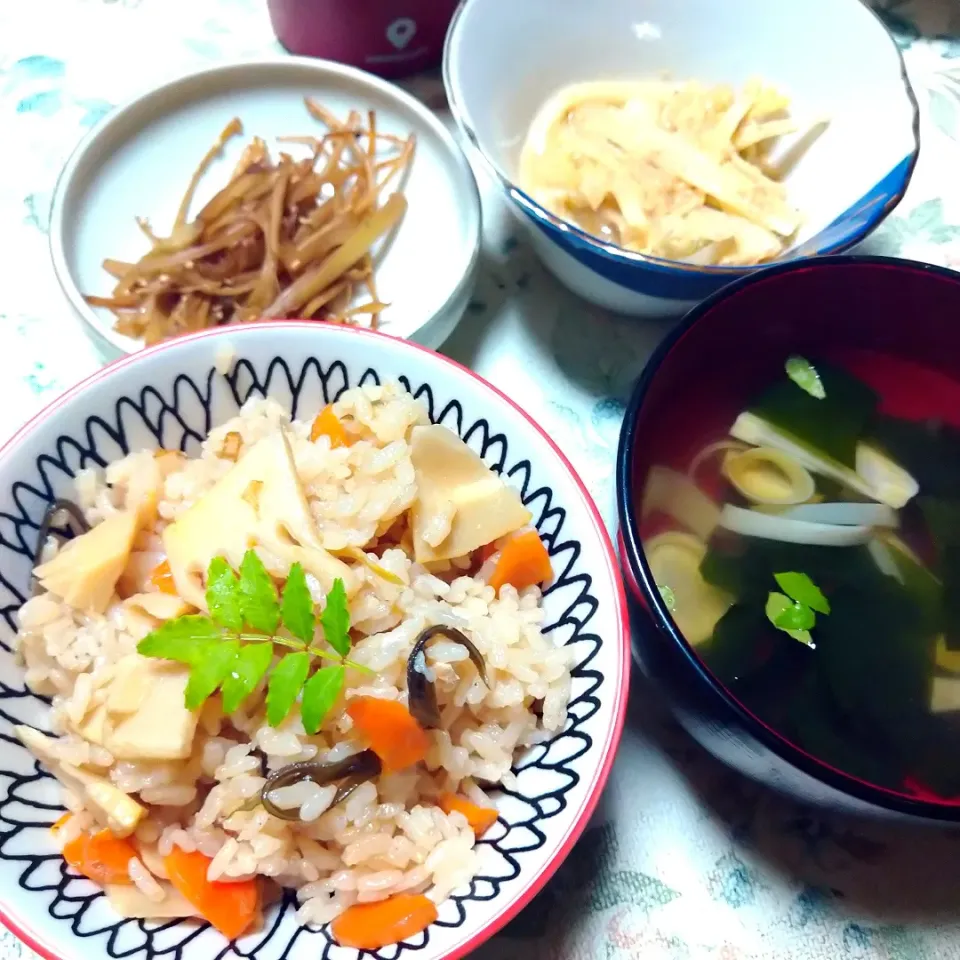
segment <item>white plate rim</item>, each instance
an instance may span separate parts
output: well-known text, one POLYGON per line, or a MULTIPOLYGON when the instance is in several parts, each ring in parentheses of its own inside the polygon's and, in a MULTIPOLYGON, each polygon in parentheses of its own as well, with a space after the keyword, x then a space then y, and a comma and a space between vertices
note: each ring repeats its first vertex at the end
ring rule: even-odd
POLYGON ((455 306, 466 294, 479 262, 482 239, 482 207, 480 193, 472 167, 453 134, 426 104, 398 85, 359 68, 325 59, 293 56, 274 56, 247 60, 232 60, 185 73, 139 92, 114 108, 88 131, 73 148, 56 179, 50 210, 48 246, 55 277, 62 293, 85 328, 99 346, 107 351, 111 359, 139 352, 143 347, 131 348, 127 337, 118 334, 86 303, 69 267, 64 242, 64 212, 79 167, 101 139, 110 129, 139 112, 144 102, 181 87, 199 86, 224 74, 282 70, 315 72, 319 79, 339 78, 368 87, 416 115, 431 131, 447 150, 466 188, 461 200, 466 227, 471 238, 469 258, 465 268, 440 307, 401 339, 414 339, 418 333, 455 306))

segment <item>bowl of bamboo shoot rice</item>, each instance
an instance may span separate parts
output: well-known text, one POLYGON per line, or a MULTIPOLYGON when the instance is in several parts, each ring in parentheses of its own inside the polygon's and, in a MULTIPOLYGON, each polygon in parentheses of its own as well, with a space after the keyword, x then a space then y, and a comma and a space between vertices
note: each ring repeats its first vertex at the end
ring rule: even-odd
POLYGON ((467 305, 479 248, 480 209, 476 183, 464 156, 441 121, 424 104, 394 85, 351 67, 319 60, 288 58, 206 68, 154 89, 108 115, 77 147, 60 176, 52 207, 50 242, 55 272, 65 294, 104 353, 114 357, 188 332, 263 319, 303 319, 371 328, 435 348, 449 335, 467 305))
POLYGON ((146 959, 170 951, 191 960, 237 955, 286 956, 294 949, 328 960, 461 957, 477 947, 532 898, 562 861, 588 821, 609 773, 623 721, 630 672, 624 594, 608 534, 586 489, 550 438, 508 398, 456 363, 415 344, 346 325, 277 320, 219 328, 175 338, 121 359, 70 391, 26 426, 0 452, 0 819, 0 919, 46 960, 146 959))
POLYGON ((719 6, 709 0, 608 0, 592 5, 544 0, 508 5, 492 0, 463 0, 447 37, 443 74, 451 108, 463 133, 507 199, 545 265, 573 291, 603 307, 640 316, 676 316, 732 280, 774 262, 844 251, 868 236, 898 203, 908 186, 919 151, 918 110, 897 46, 877 16, 858 0, 732 0, 719 6))

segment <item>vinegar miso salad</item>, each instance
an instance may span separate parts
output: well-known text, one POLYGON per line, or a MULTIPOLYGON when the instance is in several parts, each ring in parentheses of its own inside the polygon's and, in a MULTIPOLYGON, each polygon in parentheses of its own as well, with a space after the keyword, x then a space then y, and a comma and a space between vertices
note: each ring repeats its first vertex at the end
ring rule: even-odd
POLYGON ((960 464, 960 430, 938 421, 910 421, 886 415, 872 388, 842 368, 796 356, 786 359, 782 375, 736 417, 727 434, 699 450, 682 471, 655 465, 649 474, 641 509, 646 559, 674 622, 709 670, 750 712, 805 752, 846 774, 880 787, 932 801, 960 801, 960 464))

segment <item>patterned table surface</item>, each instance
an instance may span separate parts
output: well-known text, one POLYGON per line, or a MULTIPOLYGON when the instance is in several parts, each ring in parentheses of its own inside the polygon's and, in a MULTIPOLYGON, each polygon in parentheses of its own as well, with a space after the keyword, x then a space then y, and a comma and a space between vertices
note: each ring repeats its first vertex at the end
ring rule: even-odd
MULTIPOLYGON (((921 960, 960 957, 960 834, 906 830, 814 815, 728 772, 701 751, 666 716, 653 691, 636 681, 624 739, 609 787, 588 831, 546 891, 478 956, 528 960, 608 958, 752 960, 818 958, 921 960)), ((261 0, 4 0, 0 4, 0 126, 3 156, 0 211, 6 239, 0 258, 0 334, 3 340, 0 441, 50 399, 98 367, 101 362, 59 294, 48 259, 46 235, 50 197, 58 170, 77 138, 117 102, 172 75, 217 61, 278 53, 261 0)), ((474 302, 445 351, 511 392, 557 438, 597 496, 609 524, 614 524, 612 473, 624 396, 665 327, 613 318, 560 292, 512 230, 498 197, 486 188, 484 259, 474 302)), ((867 249, 960 267, 960 4, 955 0, 875 0, 900 42, 923 110, 923 151, 908 197, 867 249)), ((5 932, 0 938, 0 960, 30 953, 5 932)), ((437 96, 436 81, 413 85, 427 99, 437 96)))

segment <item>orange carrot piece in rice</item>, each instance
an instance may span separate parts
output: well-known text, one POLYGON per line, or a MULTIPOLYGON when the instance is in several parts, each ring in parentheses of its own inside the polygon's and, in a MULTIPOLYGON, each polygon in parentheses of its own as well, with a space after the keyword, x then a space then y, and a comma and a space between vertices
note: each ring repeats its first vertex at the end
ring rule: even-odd
POLYGON ((82 834, 69 842, 64 846, 62 854, 66 862, 78 872, 100 885, 111 884, 132 884, 129 874, 129 862, 137 856, 137 852, 129 841, 115 837, 109 830, 102 830, 95 834, 82 834))
POLYGON ((173 851, 163 859, 170 881, 176 890, 198 910, 199 914, 230 940, 235 940, 247 930, 258 916, 259 904, 259 891, 255 878, 234 883, 208 880, 207 875, 211 860, 199 851, 188 852, 174 846, 173 851))
POLYGON ((368 742, 370 747, 380 758, 385 772, 396 772, 414 765, 423 759, 429 747, 429 739, 426 733, 404 705, 397 701, 365 696, 350 700, 346 710, 359 734, 368 742))
POLYGON ((372 951, 410 938, 423 930, 436 920, 438 915, 436 905, 425 895, 400 893, 381 901, 356 904, 348 908, 331 922, 330 931, 336 941, 342 946, 356 949, 372 951))
POLYGON ((344 426, 333 410, 332 405, 327 405, 317 415, 312 424, 310 436, 311 441, 315 441, 322 436, 328 437, 332 448, 351 445, 352 441, 344 426))
POLYGON ((496 592, 507 582, 519 590, 551 579, 553 575, 549 555, 537 531, 531 530, 511 538, 504 546, 489 582, 496 592))
POLYGON ((463 815, 477 838, 481 837, 498 819, 498 811, 494 808, 482 807, 459 795, 448 792, 441 795, 439 799, 439 807, 447 814, 457 812, 463 815))
POLYGON ((177 596, 176 586, 168 560, 164 559, 154 567, 149 578, 151 584, 157 588, 160 592, 170 595, 177 596))

